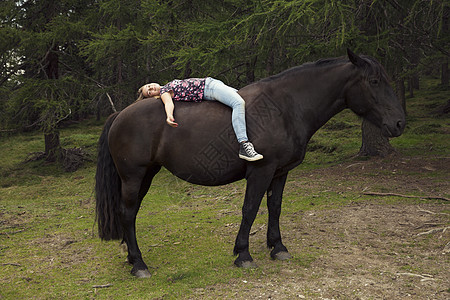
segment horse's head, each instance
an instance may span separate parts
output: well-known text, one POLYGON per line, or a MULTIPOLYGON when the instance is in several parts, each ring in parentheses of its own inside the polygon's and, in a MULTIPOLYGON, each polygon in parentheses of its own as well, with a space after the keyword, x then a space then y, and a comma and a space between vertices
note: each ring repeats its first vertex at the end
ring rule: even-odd
POLYGON ((356 77, 350 83, 346 90, 345 96, 345 100, 348 107, 357 114, 367 119, 380 128, 384 136, 391 137, 399 136, 403 132, 405 125, 405 114, 402 106, 400 102, 397 98, 390 84, 385 71, 381 64, 373 58, 367 56, 361 57, 348 50, 348 56, 350 61, 356 69, 356 77))

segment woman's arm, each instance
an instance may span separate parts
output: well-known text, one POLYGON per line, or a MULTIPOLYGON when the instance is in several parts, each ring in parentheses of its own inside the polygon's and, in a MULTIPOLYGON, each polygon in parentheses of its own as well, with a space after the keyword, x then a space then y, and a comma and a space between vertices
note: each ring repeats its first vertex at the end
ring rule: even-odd
POLYGON ((173 116, 174 106, 171 94, 168 92, 166 92, 161 95, 161 99, 164 104, 167 117, 166 121, 169 125, 173 127, 177 127, 178 125, 178 123, 176 123, 173 116))

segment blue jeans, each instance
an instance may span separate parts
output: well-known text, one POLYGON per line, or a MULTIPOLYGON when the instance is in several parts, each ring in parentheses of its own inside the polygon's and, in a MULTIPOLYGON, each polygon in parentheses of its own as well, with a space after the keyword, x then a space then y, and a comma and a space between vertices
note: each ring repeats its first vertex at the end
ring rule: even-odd
POLYGON ((237 92, 237 90, 224 84, 222 81, 209 77, 207 77, 205 84, 204 99, 209 100, 215 100, 220 102, 232 108, 232 125, 239 143, 243 142, 248 140, 246 129, 245 114, 245 102, 241 96, 237 92))

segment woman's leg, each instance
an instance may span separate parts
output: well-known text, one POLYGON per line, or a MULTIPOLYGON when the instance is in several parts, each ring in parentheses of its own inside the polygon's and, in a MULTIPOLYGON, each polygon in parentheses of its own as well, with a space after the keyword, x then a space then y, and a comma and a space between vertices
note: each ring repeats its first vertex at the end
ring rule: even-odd
POLYGON ((245 114, 245 102, 237 92, 237 90, 224 84, 222 81, 211 78, 207 78, 205 85, 204 99, 209 100, 215 100, 231 107, 232 109, 232 124, 238 141, 240 145, 239 156, 241 158, 250 161, 262 160, 263 156, 255 151, 252 143, 249 142, 246 131, 245 114))
POLYGON ((215 100, 220 102, 232 108, 232 123, 238 142, 241 143, 249 140, 248 139, 246 130, 245 113, 245 102, 242 98, 237 92, 237 90, 224 84, 222 81, 211 78, 207 78, 205 86, 205 90, 204 97, 207 100, 215 100))

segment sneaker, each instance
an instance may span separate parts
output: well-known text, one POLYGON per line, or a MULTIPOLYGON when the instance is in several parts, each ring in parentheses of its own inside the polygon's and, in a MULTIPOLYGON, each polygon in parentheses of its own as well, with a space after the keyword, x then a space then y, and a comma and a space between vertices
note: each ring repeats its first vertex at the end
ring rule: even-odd
POLYGON ((254 149, 254 147, 252 143, 250 142, 244 142, 240 144, 239 157, 242 159, 249 161, 254 161, 262 159, 263 157, 262 155, 257 153, 254 149))

